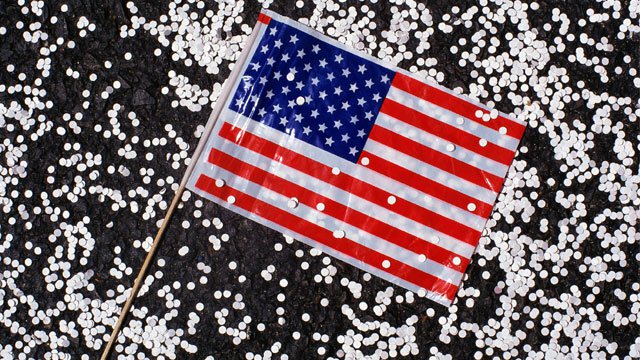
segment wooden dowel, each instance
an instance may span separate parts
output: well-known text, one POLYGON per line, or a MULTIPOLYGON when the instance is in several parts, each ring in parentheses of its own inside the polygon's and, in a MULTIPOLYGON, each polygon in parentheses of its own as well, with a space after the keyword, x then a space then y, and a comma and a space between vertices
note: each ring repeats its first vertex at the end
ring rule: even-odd
POLYGON ((107 359, 117 338, 117 337, 126 317, 139 290, 151 262, 162 237, 167 227, 171 217, 180 200, 185 189, 185 186, 180 186, 176 192, 161 225, 155 237, 151 248, 147 255, 135 281, 131 292, 112 331, 109 341, 104 349, 100 359, 105 360, 107 359))
POLYGON ((198 144, 185 173, 162 223, 154 239, 153 245, 148 253, 135 281, 131 292, 112 331, 109 341, 103 351, 100 360, 106 360, 110 353, 126 317, 139 290, 141 284, 158 246, 175 208, 179 202, 186 187, 188 181, 194 170, 195 166, 203 151, 208 138, 216 122, 219 117, 230 94, 231 86, 235 84, 240 74, 241 67, 246 61, 252 47, 256 46, 255 41, 263 24, 259 21, 249 37, 232 72, 229 77, 213 110, 206 125, 205 130, 198 144))

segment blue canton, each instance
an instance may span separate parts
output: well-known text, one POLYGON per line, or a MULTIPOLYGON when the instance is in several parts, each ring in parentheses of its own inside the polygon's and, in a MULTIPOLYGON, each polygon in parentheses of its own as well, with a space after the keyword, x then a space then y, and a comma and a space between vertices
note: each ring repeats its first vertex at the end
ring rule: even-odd
POLYGON ((304 141, 352 162, 357 161, 363 149, 382 103, 390 87, 394 72, 348 51, 337 47, 295 28, 272 19, 269 24, 249 64, 231 101, 230 108, 238 113, 304 141))

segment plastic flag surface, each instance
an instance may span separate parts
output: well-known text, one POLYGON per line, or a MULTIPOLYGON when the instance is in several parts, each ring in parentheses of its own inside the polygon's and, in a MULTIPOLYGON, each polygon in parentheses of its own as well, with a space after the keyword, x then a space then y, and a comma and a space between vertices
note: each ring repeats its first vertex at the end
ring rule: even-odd
POLYGON ((481 105, 354 50, 303 25, 268 11, 263 11, 254 30, 257 36, 245 51, 246 60, 239 60, 219 104, 218 115, 211 118, 203 143, 204 149, 188 182, 188 189, 229 209, 292 237, 379 277, 445 305, 451 304, 492 209, 525 128, 524 123, 481 105))

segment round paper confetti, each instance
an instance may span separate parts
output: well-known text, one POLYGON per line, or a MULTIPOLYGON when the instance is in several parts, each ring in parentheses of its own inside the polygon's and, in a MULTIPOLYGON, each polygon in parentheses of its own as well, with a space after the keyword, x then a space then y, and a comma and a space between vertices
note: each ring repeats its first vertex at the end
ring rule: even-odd
MULTIPOLYGON (((0 153, 0 210, 3 222, 0 232, 2 321, 7 336, 0 336, 0 358, 98 358, 174 194, 214 106, 223 100, 222 85, 238 62, 261 6, 283 13, 340 42, 489 106, 461 112, 434 108, 434 118, 458 130, 482 129, 483 138, 462 144, 451 137, 436 145, 465 162, 476 146, 510 146, 516 155, 486 226, 478 225, 467 211, 459 221, 482 235, 470 266, 450 308, 432 303, 437 296, 418 285, 413 293, 334 258, 326 248, 314 248, 269 230, 213 204, 192 191, 184 193, 113 352, 112 358, 294 359, 397 358, 413 359, 636 358, 640 355, 638 335, 638 207, 638 132, 638 5, 634 2, 594 3, 587 7, 541 2, 472 2, 461 5, 412 2, 264 1, 258 3, 185 1, 151 4, 106 1, 99 10, 81 3, 57 4, 40 1, 7 3, 0 19, 0 153), (521 144, 497 108, 528 123, 521 144)), ((340 211, 289 206, 291 199, 274 190, 283 210, 334 232, 333 215, 340 211)), ((311 60, 309 46, 304 55, 272 60, 309 63, 309 73, 258 69, 267 76, 281 76, 282 88, 313 81, 312 72, 322 64, 311 60)), ((326 99, 313 92, 291 103, 307 117, 316 109, 319 121, 329 128, 351 120, 330 117, 326 99)), ((435 233, 426 226, 409 235, 432 249, 460 250, 452 234, 435 233)), ((455 254, 448 266, 419 252, 404 253, 418 271, 435 266, 455 275, 464 258, 455 254)), ((380 86, 371 68, 345 75, 355 84, 351 106, 358 106, 360 88, 380 86)), ((324 47, 319 51, 336 77, 344 76, 343 67, 324 47)), ((218 173, 212 165, 213 191, 226 191, 229 172, 218 173)), ((423 192, 390 192, 406 201, 424 203, 423 192)), ((376 219, 387 224, 406 220, 396 215, 376 219)), ((434 196, 426 205, 437 212, 441 199, 434 196)), ((379 266, 387 271, 402 271, 387 260, 379 266)), ((476 190, 451 182, 461 194, 476 190)), ((402 250, 397 237, 382 240, 402 250)), ((292 40, 279 31, 284 47, 292 40)), ((221 201, 235 203, 236 198, 224 195, 221 201)), ((356 166, 370 166, 364 156, 356 166)))

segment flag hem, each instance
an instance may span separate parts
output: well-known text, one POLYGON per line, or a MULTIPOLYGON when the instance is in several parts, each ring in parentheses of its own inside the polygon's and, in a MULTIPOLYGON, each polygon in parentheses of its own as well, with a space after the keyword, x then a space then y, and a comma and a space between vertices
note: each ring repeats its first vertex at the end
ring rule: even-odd
POLYGON ((234 66, 229 76, 224 83, 220 94, 205 124, 205 128, 195 149, 185 173, 180 182, 180 187, 185 187, 192 175, 197 163, 199 162, 205 146, 209 141, 210 135, 216 126, 218 118, 227 107, 231 99, 231 94, 235 93, 238 83, 238 78, 246 69, 248 65, 248 61, 253 55, 258 44, 256 40, 259 36, 263 35, 268 22, 264 22, 263 18, 260 15, 253 29, 251 34, 247 39, 247 43, 244 48, 234 66))

